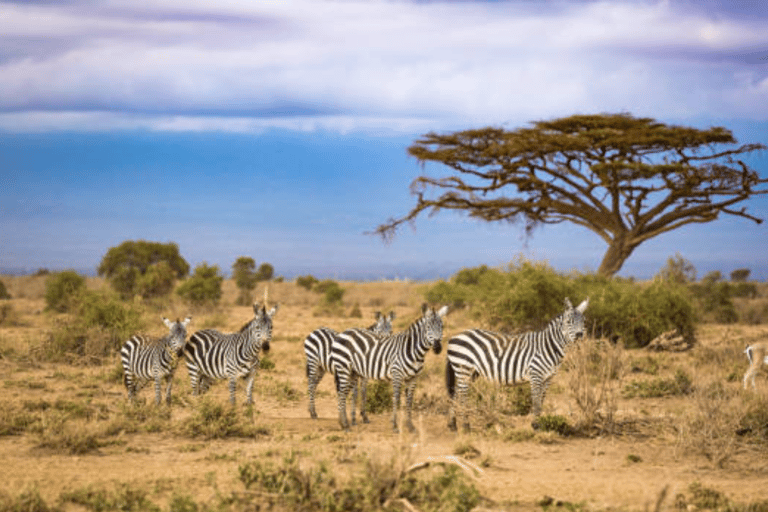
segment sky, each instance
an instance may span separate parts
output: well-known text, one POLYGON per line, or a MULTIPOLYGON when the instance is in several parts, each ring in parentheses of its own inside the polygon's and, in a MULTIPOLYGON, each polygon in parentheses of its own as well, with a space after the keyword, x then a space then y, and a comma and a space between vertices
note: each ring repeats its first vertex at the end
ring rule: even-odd
MULTIPOLYGON (((337 279, 446 278, 465 266, 504 265, 520 257, 548 262, 559 271, 595 271, 607 246, 587 229, 567 224, 541 227, 527 239, 520 226, 483 223, 449 212, 420 217, 388 243, 369 232, 392 217, 405 215, 416 202, 408 186, 419 174, 445 175, 448 169, 422 167, 406 151, 421 134, 494 126, 515 129, 539 120, 579 114, 624 112, 697 128, 725 125, 741 143, 768 142, 768 1, 464 1, 26 0, 0 2, 0 272, 73 269, 92 274, 108 249, 127 240, 175 242, 190 265, 217 264, 226 274, 239 255, 270 263, 286 279, 305 274, 337 279)), ((647 279, 678 254, 693 263, 699 273, 750 268, 754 279, 768 280, 768 225, 728 216, 711 223, 684 227, 648 241, 637 249, 618 274, 647 279)), ((768 220, 768 199, 764 196, 744 203, 751 215, 768 220)), ((768 177, 768 155, 761 151, 747 161, 763 177, 768 177)))

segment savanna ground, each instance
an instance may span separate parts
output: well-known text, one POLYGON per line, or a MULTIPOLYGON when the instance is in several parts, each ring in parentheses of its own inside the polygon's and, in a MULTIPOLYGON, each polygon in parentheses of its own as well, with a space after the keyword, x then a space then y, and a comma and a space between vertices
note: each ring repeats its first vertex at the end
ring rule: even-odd
MULTIPOLYGON (((3 277, 11 296, 12 320, 0 324, 0 510, 237 510, 348 509, 355 500, 372 499, 355 495, 354 488, 391 494, 372 500, 391 510, 443 509, 441 505, 408 497, 406 475, 428 480, 447 475, 456 494, 479 492, 473 499, 435 490, 446 506, 459 511, 465 502, 479 510, 690 510, 699 509, 768 510, 768 382, 765 369, 758 375, 758 392, 742 389, 741 378, 748 365, 742 350, 747 342, 768 338, 768 326, 699 325, 694 349, 681 353, 620 350, 598 340, 585 339, 582 350, 569 353, 546 398, 544 412, 560 429, 533 431, 530 416, 513 414, 523 395, 478 383, 471 416, 472 432, 451 433, 446 427, 447 398, 444 383, 445 352, 427 355, 426 369, 417 386, 414 409, 417 433, 392 434, 389 411, 371 415, 371 424, 353 426, 347 434, 339 429, 332 377, 326 374, 319 387, 317 409, 320 419, 311 421, 307 409, 303 340, 317 326, 339 329, 371 324, 375 310, 396 311, 395 330, 402 330, 418 316, 425 284, 400 282, 344 283, 344 316, 318 316, 320 297, 289 282, 270 284, 270 302, 279 302, 268 365, 256 378, 253 407, 245 407, 243 383, 239 383, 236 408, 229 407, 227 383, 219 382, 203 397, 192 397, 183 363, 176 371, 172 407, 154 406, 152 384, 140 391, 138 405, 127 404, 117 352, 107 362, 77 361, 53 364, 40 357, 40 346, 66 315, 45 312, 43 277, 3 277), (347 493, 323 496, 328 480, 347 493), (410 466, 431 460, 443 462, 408 472, 410 466), (346 316, 359 303, 362 319, 346 316)), ((252 317, 251 307, 234 305, 238 290, 227 280, 222 305, 214 310, 191 310, 174 298, 162 308, 145 307, 147 332, 159 336, 168 333, 159 318, 193 316, 189 334, 202 327, 234 332, 252 317)), ((466 311, 455 311, 446 318, 444 340, 463 329, 477 326, 466 311)), ((106 286, 100 279, 88 279, 91 289, 106 286)))

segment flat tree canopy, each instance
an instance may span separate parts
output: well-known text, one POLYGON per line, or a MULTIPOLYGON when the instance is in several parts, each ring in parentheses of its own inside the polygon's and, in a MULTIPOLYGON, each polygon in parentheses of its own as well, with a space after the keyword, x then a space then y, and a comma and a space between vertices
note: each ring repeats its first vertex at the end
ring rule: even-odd
POLYGON ((374 231, 389 240, 401 224, 413 221, 423 210, 432 214, 444 209, 465 211, 469 216, 488 221, 524 222, 527 235, 538 225, 570 222, 585 227, 600 236, 609 245, 597 272, 609 276, 615 274, 638 246, 644 241, 687 224, 711 222, 723 214, 747 218, 758 223, 763 222, 736 205, 755 195, 768 193, 767 181, 738 157, 766 147, 761 144, 738 145, 730 130, 719 126, 703 130, 660 123, 650 118, 622 114, 578 115, 547 121, 534 122, 531 126, 510 131, 493 127, 444 134, 428 133, 409 147, 408 152, 422 163, 439 162, 453 171, 446 177, 420 176, 410 185, 418 203, 406 216, 390 219, 374 231))

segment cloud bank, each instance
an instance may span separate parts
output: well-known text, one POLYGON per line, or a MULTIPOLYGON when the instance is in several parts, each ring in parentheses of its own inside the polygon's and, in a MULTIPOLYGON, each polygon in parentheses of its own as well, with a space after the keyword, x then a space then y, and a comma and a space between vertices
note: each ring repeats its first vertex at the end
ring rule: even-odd
POLYGON ((768 43, 765 16, 748 17, 739 12, 709 11, 671 2, 585 3, 426 2, 298 1, 72 1, 64 2, 0 2, 0 129, 8 132, 120 130, 258 132, 273 128, 307 131, 410 133, 487 124, 517 123, 579 112, 629 111, 634 114, 678 119, 711 118, 768 119, 768 43))

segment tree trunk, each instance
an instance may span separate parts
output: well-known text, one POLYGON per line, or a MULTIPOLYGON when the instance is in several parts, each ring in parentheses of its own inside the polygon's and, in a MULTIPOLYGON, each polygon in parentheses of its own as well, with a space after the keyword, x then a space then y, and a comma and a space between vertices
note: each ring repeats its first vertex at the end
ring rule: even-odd
POLYGON ((637 246, 639 244, 632 244, 628 243, 625 237, 617 236, 608 247, 598 270, 598 274, 609 277, 618 272, 637 246))

